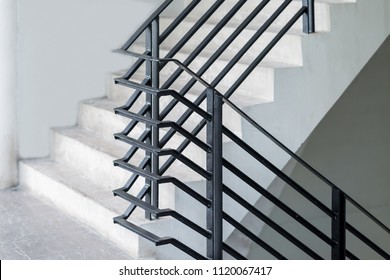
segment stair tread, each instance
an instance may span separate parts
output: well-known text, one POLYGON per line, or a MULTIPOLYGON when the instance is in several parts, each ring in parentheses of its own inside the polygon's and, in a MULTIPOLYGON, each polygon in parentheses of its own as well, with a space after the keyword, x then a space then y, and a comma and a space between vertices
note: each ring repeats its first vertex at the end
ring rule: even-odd
MULTIPOLYGON (((115 215, 121 215, 128 205, 129 204, 117 198, 108 190, 99 185, 91 183, 91 181, 87 178, 81 172, 70 166, 65 165, 55 160, 48 158, 43 159, 37 159, 23 160, 22 163, 42 174, 66 186, 70 189, 78 193, 82 196, 87 197, 109 210, 115 215)), ((144 217, 139 216, 134 216, 135 219, 141 219, 144 217)))
MULTIPOLYGON (((130 203, 118 197, 114 197, 111 191, 103 189, 100 185, 91 183, 83 174, 74 168, 63 165, 59 162, 49 158, 33 159, 20 161, 21 186, 29 189, 43 199, 47 199, 53 203, 59 208, 92 228, 98 232, 104 237, 112 241, 136 258, 151 258, 151 256, 141 250, 146 245, 141 237, 128 231, 113 223, 113 218, 123 214, 130 204, 130 203)), ((134 224, 140 227, 148 229, 156 229, 169 227, 172 220, 170 217, 150 221, 145 219, 145 215, 143 210, 138 208, 134 211, 129 220, 134 224)), ((153 253, 154 247, 148 247, 147 252, 153 253)))
MULTIPOLYGON (((258 67, 263 68, 270 68, 274 69, 281 68, 289 68, 302 66, 298 64, 284 62, 276 60, 277 59, 266 57, 268 58, 262 61, 261 61, 258 67)), ((137 51, 135 52, 141 53, 145 50, 145 46, 142 43, 138 42, 132 46, 130 50, 137 51)), ((189 49, 184 46, 182 50, 178 54, 173 57, 175 58, 179 58, 183 56, 183 55, 188 56, 189 54, 189 49)), ((162 45, 160 48, 160 53, 161 57, 163 57, 167 54, 169 50, 168 46, 162 45)), ((207 54, 208 53, 201 53, 201 54, 197 56, 201 59, 206 60, 208 59, 207 54)), ((249 65, 249 61, 241 60, 236 64, 241 65, 249 65)), ((223 62, 227 65, 228 60, 222 57, 221 59, 221 57, 217 60, 223 62)), ((184 60, 183 61, 179 59, 182 63, 184 60)), ((191 66, 188 67, 191 69, 191 66)))
POLYGON ((111 242, 86 226, 86 224, 75 220, 58 209, 56 205, 37 198, 35 194, 22 187, 16 187, 0 191, 0 203, 2 211, 0 213, 0 223, 2 227, 0 234, 1 245, 0 256, 1 259, 30 259, 37 260, 56 259, 67 260, 98 259, 105 260, 132 259, 132 257, 120 247, 111 242))
MULTIPOLYGON (((116 101, 112 99, 104 98, 101 98, 97 99, 93 99, 85 101, 82 103, 88 106, 92 106, 98 109, 108 111, 114 115, 113 108, 124 105, 123 104, 123 103, 116 101)), ((127 124, 131 122, 131 119, 125 118, 123 116, 123 126, 121 127, 122 131, 126 126, 127 124)), ((160 130, 165 132, 169 130, 169 128, 160 128, 160 130)), ((197 95, 192 95, 190 94, 185 96, 188 98, 191 98, 197 95)), ((194 120, 193 124, 198 124, 199 122, 199 118, 197 118, 196 121, 194 120)), ((131 109, 132 112, 137 112, 137 107, 131 109)), ((135 77, 139 79, 141 76, 137 74, 133 77, 135 77)), ((180 136, 176 136, 179 137, 184 141, 184 137, 180 136)), ((140 130, 137 128, 135 128, 135 130, 140 130)), ((120 130, 116 131, 120 133, 120 130)), ((191 119, 189 121, 191 124, 191 119)), ((196 115, 195 112, 194 115, 196 115)))
MULTIPOLYGON (((281 29, 276 26, 272 25, 263 33, 277 33, 281 29)), ((302 36, 302 32, 295 29, 290 29, 287 33, 287 35, 300 36, 302 36)), ((190 16, 184 19, 183 22, 193 23, 192 24, 196 23, 199 19, 190 15, 190 16)), ((168 16, 161 16, 160 20, 163 21, 172 22, 172 18, 168 16)), ((237 25, 229 22, 224 28, 227 28, 234 29, 239 26, 237 25)), ((247 30, 256 31, 259 29, 249 25, 244 29, 247 30)), ((207 22, 203 25, 210 26, 215 26, 215 22, 207 22)))
POLYGON ((79 127, 68 127, 54 128, 53 131, 60 134, 78 141, 83 143, 94 149, 107 154, 115 158, 119 158, 123 157, 126 150, 125 150, 116 144, 119 142, 112 137, 112 141, 102 138, 95 134, 91 132, 85 130, 79 127))
MULTIPOLYGON (((315 1, 316 6, 315 10, 316 14, 316 30, 328 32, 331 28, 330 23, 330 16, 329 12, 332 5, 347 4, 356 3, 356 0, 319 0, 315 1)), ((278 18, 274 21, 269 30, 273 32, 280 29, 286 25, 287 21, 291 19, 302 6, 302 0, 293 0, 278 18)), ((256 29, 265 23, 265 22, 283 2, 283 0, 271 0, 265 7, 249 24, 247 29, 256 29)), ((227 26, 236 27, 242 23, 243 21, 256 6, 260 4, 261 1, 247 1, 227 24, 227 26)), ((212 17, 207 21, 210 23, 217 24, 238 1, 237 0, 231 1, 228 0, 220 6, 212 17)), ((191 14, 187 17, 195 20, 199 19, 204 13, 205 9, 208 9, 214 3, 209 1, 201 1, 191 14)), ((290 29, 287 33, 290 34, 302 34, 302 19, 299 19, 290 29)), ((186 0, 186 4, 189 4, 190 0, 186 0)))
MULTIPOLYGON (((69 127, 65 128, 58 128, 54 129, 54 131, 72 139, 81 142, 86 145, 96 150, 109 155, 113 157, 113 160, 117 159, 122 158, 127 150, 130 149, 131 145, 127 145, 128 149, 124 150, 119 145, 120 140, 114 140, 111 142, 100 138, 94 134, 78 127, 69 127)), ((179 179, 183 182, 188 182, 199 181, 200 177, 197 175, 189 173, 188 170, 183 170, 183 166, 180 162, 176 162, 165 176, 171 176, 179 179)), ((136 153, 132 158, 130 163, 135 162, 137 166, 144 158, 143 153, 136 153)), ((131 172, 129 172, 129 177, 131 176, 131 172)))

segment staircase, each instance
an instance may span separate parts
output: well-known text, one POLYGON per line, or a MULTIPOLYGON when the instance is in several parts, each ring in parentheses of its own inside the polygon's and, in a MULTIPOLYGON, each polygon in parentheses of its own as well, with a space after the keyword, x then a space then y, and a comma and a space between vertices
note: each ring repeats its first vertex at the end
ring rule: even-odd
MULTIPOLYGON (((113 74, 108 80, 115 79, 116 85, 109 83, 107 98, 90 100, 81 103, 77 127, 52 129, 52 150, 50 158, 20 161, 20 183, 38 195, 50 200, 58 207, 94 229, 104 237, 113 241, 136 258, 212 258, 208 249, 216 244, 215 237, 219 235, 220 258, 247 258, 255 245, 266 251, 265 258, 289 258, 275 250, 258 237, 267 227, 271 227, 294 244, 310 258, 356 258, 351 249, 328 252, 320 255, 304 244, 301 237, 293 236, 267 218, 275 206, 284 208, 289 215, 298 217, 298 223, 305 226, 328 246, 337 248, 344 237, 328 229, 325 235, 298 213, 277 199, 285 187, 291 186, 343 226, 339 221, 343 206, 348 201, 389 234, 389 229, 369 214, 356 202, 319 174, 294 154, 364 64, 370 57, 365 53, 346 74, 335 82, 332 89, 318 90, 319 96, 313 97, 311 86, 328 82, 321 71, 312 69, 319 59, 317 46, 335 39, 332 23, 366 7, 358 1, 336 0, 315 1, 316 34, 301 33, 303 24, 307 33, 313 31, 309 9, 298 0, 244 1, 204 1, 185 1, 185 8, 175 19, 161 14, 172 1, 166 1, 137 33, 118 52, 132 57, 134 64, 129 70, 113 74), (224 185, 223 211, 218 230, 206 222, 216 207, 209 198, 210 181, 217 180, 210 164, 219 158, 209 155, 215 137, 220 139, 220 161, 226 171, 219 178, 224 185), (297 163, 305 166, 323 182, 331 186, 330 192, 339 203, 318 199, 287 176, 297 163), (304 82, 306 78, 294 80, 311 71, 314 82, 304 82), (217 126, 218 113, 224 116, 218 133, 210 124, 217 126), (294 106, 307 97, 307 103, 294 106), (301 125, 294 133, 285 127, 295 128, 301 125), (280 34, 280 42, 271 41, 280 34), (181 120, 184 114, 189 114, 188 120, 181 120), (245 45, 253 37, 253 44, 245 45), (172 129, 179 132, 172 135, 172 129)), ((389 258, 388 254, 348 223, 345 227, 385 258, 389 258)), ((323 51, 325 59, 338 51, 323 51)), ((380 45, 373 42, 372 51, 380 45)))

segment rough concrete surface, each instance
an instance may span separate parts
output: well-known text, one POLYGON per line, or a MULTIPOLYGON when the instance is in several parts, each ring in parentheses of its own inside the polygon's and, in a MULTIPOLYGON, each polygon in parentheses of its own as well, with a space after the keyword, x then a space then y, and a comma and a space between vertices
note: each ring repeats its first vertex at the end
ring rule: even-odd
POLYGON ((7 260, 27 260, 32 259, 39 260, 54 259, 54 260, 113 259, 130 259, 130 256, 110 242, 108 242, 85 226, 72 219, 61 212, 51 205, 46 204, 35 197, 27 191, 18 187, 4 190, 0 190, 0 259, 7 260))

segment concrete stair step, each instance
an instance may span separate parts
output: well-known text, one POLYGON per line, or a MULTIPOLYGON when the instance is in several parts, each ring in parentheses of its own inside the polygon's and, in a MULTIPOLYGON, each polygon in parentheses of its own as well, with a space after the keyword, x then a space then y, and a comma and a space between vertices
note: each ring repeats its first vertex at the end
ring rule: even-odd
MULTIPOLYGON (((119 103, 110 99, 94 99, 85 101, 80 105, 79 125, 86 130, 93 132, 106 139, 112 139, 114 134, 123 131, 131 121, 131 119, 115 114, 113 109, 123 105, 123 103, 119 103)), ((144 130, 146 125, 138 124, 130 135, 134 136, 136 139, 144 130)), ((187 124, 187 128, 199 123, 200 119, 196 118, 191 119, 187 124)), ((184 139, 183 137, 177 136, 177 140, 172 145, 181 143, 184 139)), ((168 129, 163 128, 160 129, 162 136, 166 133, 168 129)), ((133 112, 137 112, 138 106, 134 106, 131 111, 133 112)))
MULTIPOLYGON (((274 77, 275 69, 294 67, 293 65, 276 62, 268 62, 256 67, 251 74, 239 87, 230 98, 238 107, 245 107, 263 103, 272 102, 274 97, 274 77), (257 82, 261 79, 262 83, 257 82)), ((217 90, 224 94, 230 90, 234 83, 248 68, 248 64, 239 62, 235 65, 216 87, 217 90)), ((201 76, 206 82, 211 83, 228 64, 228 60, 219 59, 201 76)), ((176 64, 172 63, 168 63, 160 73, 161 84, 164 84, 178 68, 176 64)), ((186 73, 182 73, 174 83, 169 87, 179 91, 190 81, 190 76, 186 73)), ((203 56, 199 56, 189 65, 189 69, 196 72, 205 64, 208 58, 203 56)), ((203 85, 197 83, 191 90, 191 94, 197 96, 206 89, 203 85)), ((174 57, 180 61, 184 61, 188 57, 187 53, 180 52, 174 57)), ((140 44, 135 44, 131 50, 139 52, 144 52, 144 47, 140 44)), ((137 80, 142 80, 145 74, 139 71, 131 78, 137 80)), ((160 53, 161 57, 166 56, 167 50, 162 49, 160 53)))
MULTIPOLYGON (((123 75, 123 72, 118 72, 110 75, 107 82, 109 84, 108 89, 108 98, 116 106, 120 106, 126 103, 127 100, 131 97, 134 92, 135 91, 124 86, 114 84, 114 79, 123 75)), ((224 124, 238 135, 242 136, 241 123, 240 118, 229 106, 224 106, 224 124)), ((184 112, 188 110, 188 107, 180 103, 178 103, 175 108, 166 118, 173 121, 177 121, 182 116, 184 112)), ((197 113, 193 113, 183 126, 188 130, 192 130, 202 119, 197 113)), ((141 97, 131 109, 131 111, 136 112, 145 104, 145 98, 141 97)), ((162 97, 160 100, 160 113, 168 105, 172 98, 168 97, 162 97)), ((198 96, 197 94, 192 94, 192 90, 184 96, 192 101, 196 100, 198 96)), ((143 77, 141 73, 136 73, 131 79, 137 82, 142 81, 143 77)), ((249 104, 257 104, 258 99, 256 98, 247 97, 245 101, 249 104)), ((203 91, 204 87, 196 83, 194 91, 199 94, 203 91)), ((205 129, 198 134, 201 139, 205 139, 205 129)), ((199 106, 206 111, 206 101, 205 101, 199 106)), ((178 86, 180 89, 184 84, 178 86)), ((269 101, 263 100, 264 103, 269 101)), ((179 80, 178 83, 182 83, 179 80)))
POLYGON ((57 208, 54 204, 39 198, 33 193, 23 187, 18 186, 4 190, 0 190, 0 203, 1 207, 0 218, 1 227, 0 234, 1 245, 0 256, 1 260, 120 260, 128 260, 133 258, 129 254, 108 240, 99 235, 83 223, 76 220, 57 208))
MULTIPOLYGON (((48 200, 61 210, 93 229, 105 239, 113 242, 132 257, 136 259, 189 259, 189 256, 172 246, 157 247, 142 237, 113 223, 113 218, 124 213, 130 203, 118 197, 114 197, 110 191, 99 184, 95 184, 82 172, 74 167, 66 165, 59 161, 51 159, 35 159, 33 160, 25 160, 20 162, 20 185, 33 192, 37 196, 44 200, 48 200)), ((143 210, 137 209, 128 221, 159 236, 171 236, 189 245, 197 242, 196 250, 205 255, 206 239, 178 221, 169 217, 151 221, 145 220, 143 210), (181 236, 183 232, 187 232, 185 236, 181 236)), ((175 194, 171 187, 162 185, 160 196, 175 194)), ((163 203, 160 208, 166 208, 174 204, 174 201, 167 202, 167 198, 160 198, 163 203)))
MULTIPOLYGON (((80 128, 84 129, 95 134, 100 138, 111 142, 123 151, 129 150, 131 146, 118 140, 116 142, 112 142, 113 134, 121 132, 129 124, 131 120, 114 114, 112 108, 116 107, 116 102, 106 99, 96 99, 92 100, 86 101, 81 104, 79 122, 80 128)), ((205 152, 192 143, 185 149, 184 154, 193 160, 198 164, 204 166, 205 164, 205 152)), ((185 141, 184 137, 177 132, 166 145, 164 148, 168 149, 171 148, 175 149, 185 141)), ((143 131, 144 133, 145 126, 139 123, 138 126, 128 135, 137 140, 143 131)), ((167 128, 160 128, 160 137, 166 134, 168 130, 167 128)), ((201 132, 198 138, 204 141, 205 133, 201 132)))
MULTIPOLYGON (((101 139, 95 134, 76 127, 62 128, 53 130, 53 149, 52 156, 55 160, 78 170, 93 183, 101 185, 103 188, 111 190, 119 188, 125 184, 132 174, 131 172, 113 166, 113 161, 122 158, 131 147, 129 144, 121 145, 117 145, 121 142, 117 140, 108 141, 101 139)), ((169 175, 178 178, 184 182, 198 180, 202 178, 179 161, 172 165, 165 175, 169 175)), ((129 163, 138 167, 145 156, 144 150, 139 150, 132 158, 129 163)), ((194 153, 190 155, 186 152, 184 153, 196 162, 204 167, 205 159, 205 153, 194 153)), ((140 178, 133 188, 140 190, 144 185, 144 180, 140 178)), ((164 163, 167 157, 160 157, 160 164, 164 163)))
MULTIPOLYGON (((36 160, 24 160, 20 162, 20 185, 29 189, 37 195, 54 203, 57 207, 85 224, 89 226, 105 238, 112 241, 135 258, 150 258, 153 254, 154 246, 138 235, 113 224, 113 217, 120 215, 127 209, 128 203, 120 199, 114 197, 109 190, 93 183, 78 170, 51 159, 40 159, 36 160)), ((160 223, 164 223, 164 220, 154 221, 145 221, 143 211, 137 210, 132 217, 132 222, 142 227, 145 226, 153 227, 160 223)))
MULTIPOLYGON (((330 31, 330 10, 329 8, 330 4, 351 3, 357 2, 354 0, 320 0, 315 2, 316 31, 330 31)), ((250 23, 249 28, 253 29, 257 29, 264 24, 264 23, 281 5, 285 1, 281 0, 271 0, 257 17, 250 23)), ((280 30, 302 6, 302 0, 293 0, 279 17, 275 21, 272 26, 272 30, 280 30)), ((230 20, 229 25, 233 26, 237 26, 242 23, 253 10, 256 7, 260 4, 260 1, 248 0, 243 6, 237 14, 230 20)), ((207 22, 215 24, 219 22, 231 9, 239 0, 226 0, 218 9, 214 15, 207 22)), ((199 19, 204 13, 215 1, 201 1, 190 15, 194 20, 199 19)), ((293 26, 290 31, 294 33, 302 33, 302 19, 299 19, 293 26)), ((190 3, 192 0, 186 0, 185 3, 190 3)))
MULTIPOLYGON (((263 65, 285 65, 302 65, 302 38, 300 34, 291 33, 287 33, 271 51, 262 62, 263 65)), ((257 29, 252 29, 248 28, 243 30, 240 34, 221 55, 219 59, 230 61, 256 33, 257 29)), ((241 59, 240 62, 249 65, 264 49, 277 34, 276 30, 271 30, 264 33, 241 59)), ((211 57, 226 40, 237 28, 229 25, 221 29, 211 42, 209 42, 204 51, 200 55, 206 57, 211 57)), ((181 23, 177 29, 163 42, 162 47, 168 49, 177 44, 194 25, 196 21, 188 19, 181 23)), ((200 41, 204 40, 216 25, 211 23, 206 23, 197 32, 183 47, 182 51, 186 53, 190 53, 198 46, 200 41)), ((165 30, 173 20, 172 18, 166 18, 162 17, 160 20, 161 30, 165 30)))
MULTIPOLYGON (((74 127, 68 128, 59 128, 53 129, 52 150, 51 155, 55 160, 80 171, 87 178, 93 183, 102 187, 108 190, 112 190, 123 186, 132 174, 122 169, 114 167, 113 161, 123 157, 129 149, 129 146, 121 145, 113 138, 109 141, 99 138, 99 136, 90 132, 74 127)), ((136 166, 138 166, 144 158, 144 152, 139 150, 132 158, 130 163, 136 166)), ((144 183, 139 180, 137 182, 138 187, 143 187, 144 183)))
MULTIPOLYGON (((284 1, 282 0, 272 0, 267 5, 255 18, 248 27, 252 29, 257 29, 265 23, 266 21, 284 1)), ((285 25, 288 21, 302 6, 302 1, 292 1, 284 11, 274 22, 272 26, 275 30, 278 30, 285 25)), ((253 10, 256 7, 262 2, 258 1, 254 1, 248 0, 230 21, 229 24, 234 27, 242 23, 253 10)), ((239 0, 228 0, 223 3, 209 20, 209 22, 215 24, 219 22, 231 9, 239 0)), ((201 1, 197 8, 189 16, 197 19, 215 2, 213 1, 201 1)), ((321 19, 321 21, 317 20, 317 26, 318 30, 329 30, 326 20, 321 19)), ((294 32, 302 32, 302 20, 298 20, 290 30, 294 32)), ((327 7, 323 7, 323 3, 319 4, 316 4, 317 10, 321 11, 327 7)), ((192 1, 186 0, 187 3, 192 1)))

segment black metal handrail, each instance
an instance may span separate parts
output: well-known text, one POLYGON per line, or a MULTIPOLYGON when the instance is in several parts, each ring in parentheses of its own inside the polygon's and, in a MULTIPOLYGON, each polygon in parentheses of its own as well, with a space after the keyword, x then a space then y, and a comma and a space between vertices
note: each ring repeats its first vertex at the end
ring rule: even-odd
MULTIPOLYGON (((207 88, 212 90, 214 94, 218 96, 244 119, 250 123, 286 152, 292 157, 307 168, 320 179, 325 179, 329 186, 338 191, 346 197, 346 194, 298 156, 270 134, 233 103, 200 77, 182 63, 176 59, 160 59, 165 62, 173 62, 194 79, 195 79, 207 88)), ((334 218, 336 214, 306 191, 296 183, 291 180, 288 176, 284 174, 277 168, 256 152, 234 134, 225 127, 223 127, 224 134, 247 151, 251 151, 251 154, 256 156, 259 161, 266 165, 286 181, 290 185, 292 185, 296 189, 310 201, 316 205, 332 218, 334 218)), ((297 219, 305 226, 323 240, 330 245, 335 246, 335 242, 330 239, 325 237, 325 235, 316 229, 308 222, 303 219, 297 219)), ((139 58, 151 61, 161 60, 147 56, 128 52, 126 54, 133 54, 139 58)), ((282 206, 288 214, 295 218, 300 216, 292 210, 282 206)), ((299 244, 298 246, 303 248, 317 259, 322 259, 315 253, 308 251, 304 244, 299 244)), ((384 252, 378 250, 379 247, 372 242, 366 242, 379 251, 382 256, 386 256, 384 252)), ((368 214, 374 218, 373 221, 377 223, 388 232, 388 229, 380 222, 370 214, 368 214)), ((364 208, 352 200, 357 207, 363 210, 363 212, 368 213, 364 208)), ((241 173, 238 175, 242 178, 245 178, 245 174, 241 173)), ((275 197, 274 201, 276 205, 280 204, 275 197)), ((264 188, 258 187, 257 190, 263 189, 264 188)), ((234 168, 230 163, 230 168, 234 168)), ((362 235, 357 234, 360 238, 362 235)), ((282 256, 275 254, 279 257, 282 256)), ((356 230, 352 232, 356 233, 356 230)), ((251 182, 255 184, 254 181, 251 182)))
POLYGON ((222 240, 223 221, 228 222, 248 238, 279 259, 286 258, 223 210, 222 201, 223 194, 227 195, 308 255, 315 259, 322 259, 321 256, 258 210, 222 182, 223 167, 234 174, 327 244, 332 248, 332 259, 358 259, 346 246, 346 231, 350 232, 373 250, 386 259, 390 259, 390 255, 346 221, 346 202, 348 201, 386 232, 390 235, 390 229, 339 188, 284 145, 228 99, 245 80, 302 15, 304 19, 304 32, 309 33, 314 32, 314 0, 303 0, 303 5, 259 54, 225 94, 221 94, 216 87, 242 57, 293 0, 285 0, 280 6, 210 84, 201 77, 262 9, 271 1, 263 0, 249 16, 236 29, 197 72, 190 70, 189 65, 237 12, 245 4, 246 0, 239 0, 209 34, 203 42, 182 62, 173 57, 218 9, 224 1, 216 1, 164 58, 159 58, 159 46, 194 9, 200 1, 192 1, 168 27, 160 36, 159 31, 159 15, 173 2, 170 0, 163 3, 126 43, 118 52, 138 59, 122 78, 115 79, 116 83, 136 90, 124 106, 115 109, 115 112, 132 120, 125 130, 115 135, 116 138, 133 146, 122 159, 114 164, 134 173, 124 186, 113 193, 132 203, 124 214, 114 219, 115 222, 143 236, 158 245, 171 244, 197 259, 221 259, 223 251, 237 259, 246 259, 243 255, 222 240), (310 172, 332 188, 332 205, 331 209, 324 204, 251 147, 222 124, 222 104, 229 106, 240 116, 310 172), (325 234, 227 160, 222 157, 222 135, 226 136, 287 184, 328 216, 332 222, 331 238, 325 234), (144 209, 148 218, 166 216, 170 216, 207 238, 207 258, 183 243, 173 238, 160 238, 127 221, 137 206, 144 209), (207 210, 207 229, 203 229, 181 214, 171 209, 158 209, 158 186, 165 183, 171 183, 205 206, 207 210), (176 178, 163 175, 177 159, 207 180, 207 197, 203 197, 176 178), (205 152, 207 159, 206 170, 181 153, 193 142, 205 152), (174 63, 178 68, 162 86, 159 85, 159 73, 169 63, 174 63), (176 122, 164 120, 180 101, 188 108, 176 122), (146 51, 141 54, 129 50, 130 46, 144 33, 146 33, 146 51), (191 132, 181 127, 195 111, 203 119, 191 132), (191 79, 179 92, 169 88, 184 71, 191 79), (198 81, 205 89, 194 102, 184 97, 198 81), (179 147, 174 149, 163 149, 178 131, 185 139, 179 147), (128 81, 144 63, 146 67, 146 78, 140 83, 128 81), (139 177, 145 178, 145 187, 135 196, 128 193, 132 186, 139 177), (145 158, 137 167, 128 162, 139 148, 147 153, 145 158), (136 113, 128 112, 143 93, 147 94, 147 104, 136 113), (138 123, 145 123, 147 128, 137 140, 128 136, 138 123), (172 100, 160 113, 159 100, 160 96, 172 96, 172 100), (200 140, 197 135, 207 124, 207 138, 206 143, 200 140), (170 128, 160 141, 159 130, 162 126, 170 128), (160 168, 159 156, 170 156, 160 168), (207 110, 200 109, 200 104, 207 99, 207 110))

